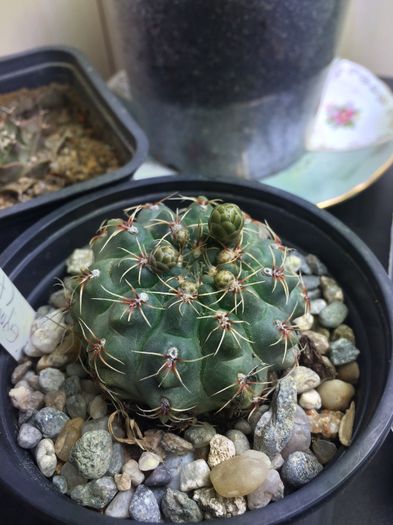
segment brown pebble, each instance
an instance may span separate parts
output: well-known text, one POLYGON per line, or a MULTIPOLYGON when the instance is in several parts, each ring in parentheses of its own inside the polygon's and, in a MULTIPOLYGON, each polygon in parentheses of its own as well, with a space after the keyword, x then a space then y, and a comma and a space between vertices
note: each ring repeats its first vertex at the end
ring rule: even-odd
POLYGON ((63 411, 65 406, 66 400, 66 395, 64 391, 63 391, 57 390, 59 391, 52 391, 45 394, 45 400, 44 398, 45 405, 46 407, 50 407, 55 408, 58 410, 63 411))
POLYGON ((348 447, 351 443, 354 423, 355 417, 355 404, 352 400, 350 407, 346 411, 341 421, 339 429, 339 440, 343 445, 348 447))
POLYGON ((126 491, 130 489, 131 487, 131 476, 126 472, 122 472, 124 473, 115 474, 114 476, 114 480, 119 491, 126 491))
POLYGON ((71 450, 82 434, 82 428, 84 423, 83 419, 79 417, 70 420, 66 422, 63 428, 56 439, 55 444, 55 452, 58 458, 65 462, 68 461, 71 450))
POLYGON ((313 434, 321 434, 324 438, 331 439, 336 437, 338 433, 341 420, 343 416, 343 413, 339 411, 326 410, 322 410, 320 413, 315 410, 311 409, 305 411, 308 417, 310 424, 310 429, 313 434))
POLYGON ((14 370, 11 377, 11 381, 13 385, 14 385, 20 381, 25 375, 32 365, 32 361, 28 360, 18 365, 14 370))
POLYGON ((332 334, 332 340, 334 341, 339 339, 342 338, 348 339, 350 341, 356 346, 356 342, 354 333, 352 329, 352 328, 345 324, 342 324, 335 328, 332 334))
POLYGON ((164 459, 166 456, 166 450, 162 447, 161 442, 164 432, 158 429, 149 429, 144 432, 144 438, 143 443, 145 449, 156 453, 164 459))
POLYGON ((346 382, 353 384, 357 384, 360 376, 360 371, 358 363, 354 361, 343 365, 337 368, 338 378, 346 382))
POLYGON ((347 383, 339 379, 335 379, 326 381, 317 388, 321 398, 323 408, 330 410, 337 410, 342 411, 348 408, 351 400, 355 394, 355 388, 349 383, 347 383))
POLYGON ((175 434, 166 432, 162 435, 161 444, 166 452, 171 453, 178 455, 184 455, 189 452, 193 451, 193 447, 191 443, 186 440, 175 434))
POLYGON ((265 461, 250 457, 243 455, 233 457, 222 462, 214 467, 211 472, 210 477, 215 490, 222 496, 227 498, 243 496, 251 493, 263 483, 266 478, 269 469, 265 461))

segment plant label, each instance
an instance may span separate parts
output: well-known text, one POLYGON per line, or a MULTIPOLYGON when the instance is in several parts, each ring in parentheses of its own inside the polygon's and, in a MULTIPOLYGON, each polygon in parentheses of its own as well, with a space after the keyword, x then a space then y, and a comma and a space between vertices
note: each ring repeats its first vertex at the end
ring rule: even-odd
POLYGON ((0 343, 12 356, 17 361, 21 360, 22 350, 28 339, 30 334, 31 326, 35 317, 35 311, 0 267, 0 343))

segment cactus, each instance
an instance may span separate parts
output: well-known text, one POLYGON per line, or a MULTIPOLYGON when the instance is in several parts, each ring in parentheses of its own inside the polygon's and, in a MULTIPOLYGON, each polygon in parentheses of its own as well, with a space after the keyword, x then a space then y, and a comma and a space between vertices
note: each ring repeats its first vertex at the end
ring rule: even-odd
POLYGON ((173 211, 163 202, 140 205, 127 210, 125 219, 112 219, 105 222, 90 241, 94 254, 94 263, 74 279, 71 313, 84 340, 84 358, 92 376, 112 398, 118 401, 127 400, 129 408, 146 417, 159 418, 164 422, 181 422, 193 417, 226 409, 249 412, 258 405, 270 389, 269 372, 280 372, 296 363, 298 337, 293 319, 305 312, 308 302, 299 275, 287 271, 285 264, 288 249, 267 225, 251 219, 234 204, 211 201, 204 197, 181 197, 187 201, 187 207, 173 211))

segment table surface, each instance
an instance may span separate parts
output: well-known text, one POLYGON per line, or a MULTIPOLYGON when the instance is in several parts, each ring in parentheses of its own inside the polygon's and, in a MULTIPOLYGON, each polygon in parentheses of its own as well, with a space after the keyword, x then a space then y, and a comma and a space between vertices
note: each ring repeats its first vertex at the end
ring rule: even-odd
MULTIPOLYGON (((365 468, 334 500, 334 525, 360 525, 364 524, 381 525, 391 525, 393 521, 393 435, 391 431, 384 444, 375 456, 365 468)), ((388 265, 389 249, 393 207, 393 166, 374 184, 366 190, 350 200, 328 209, 331 213, 344 222, 373 250, 386 269, 388 265)), ((26 507, 10 495, 0 492, 0 525, 11 525, 18 521, 24 525, 43 525, 43 522, 32 514, 32 510, 26 507)), ((386 82, 393 88, 393 79, 386 82)))

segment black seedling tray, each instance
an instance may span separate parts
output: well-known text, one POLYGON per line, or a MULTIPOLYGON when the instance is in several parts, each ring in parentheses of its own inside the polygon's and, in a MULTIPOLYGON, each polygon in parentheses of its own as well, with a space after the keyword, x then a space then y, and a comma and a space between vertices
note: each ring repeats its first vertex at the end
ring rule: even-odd
POLYGON ((43 47, 0 59, 0 93, 15 91, 22 88, 35 88, 55 82, 69 84, 76 90, 89 114, 91 122, 98 127, 106 141, 114 148, 121 161, 120 168, 85 181, 71 185, 63 189, 37 197, 31 200, 0 211, 0 252, 23 230, 45 214, 57 208, 59 204, 86 193, 123 181, 131 176, 142 163, 147 155, 148 144, 145 135, 124 107, 107 87, 105 83, 82 53, 77 50, 66 47, 43 47))

